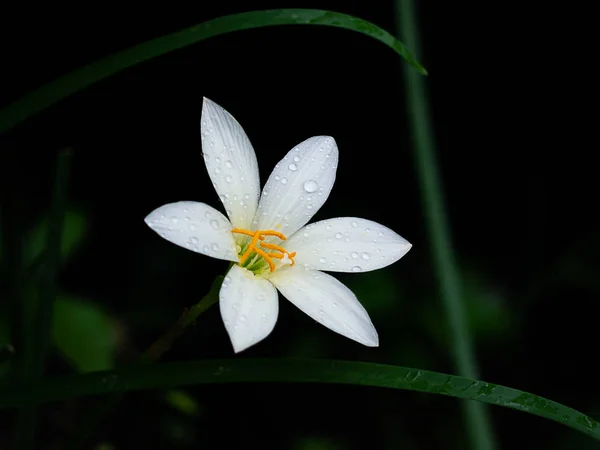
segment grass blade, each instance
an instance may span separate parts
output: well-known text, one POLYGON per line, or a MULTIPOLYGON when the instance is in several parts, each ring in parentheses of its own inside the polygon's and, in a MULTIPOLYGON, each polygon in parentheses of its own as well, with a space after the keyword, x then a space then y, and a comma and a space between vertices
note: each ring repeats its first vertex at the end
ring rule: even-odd
MULTIPOLYGON (((405 70, 404 75, 408 114, 423 205, 427 219, 427 228, 435 271, 451 337, 454 363, 460 375, 475 379, 480 378, 469 328, 467 323, 459 272, 454 260, 450 232, 445 210, 438 168, 435 153, 434 134, 431 122, 425 83, 421 77, 417 77, 410 71, 405 70)), ((495 443, 489 413, 482 403, 467 402, 462 405, 468 428, 468 434, 472 449, 483 450, 495 450, 495 443)), ((395 0, 398 28, 403 37, 416 52, 420 51, 420 43, 417 17, 414 0, 395 0)))
POLYGON ((600 441, 600 427, 597 421, 573 409, 532 394, 499 385, 441 373, 397 366, 358 362, 311 359, 245 359, 232 359, 160 363, 109 371, 59 377, 34 386, 21 386, 0 391, 0 408, 17 407, 28 401, 50 402, 88 395, 94 395, 153 389, 163 389, 189 385, 226 383, 286 382, 316 383, 356 385, 416 391, 443 395, 482 402, 509 408, 543 417, 565 425, 600 441))
POLYGON ((372 23, 349 15, 321 10, 297 9, 283 9, 279 10, 254 11, 221 17, 166 36, 149 41, 112 55, 74 71, 30 93, 6 108, 0 111, 0 133, 8 130, 35 114, 94 83, 106 78, 126 68, 215 36, 242 30, 281 25, 318 25, 342 28, 358 32, 376 39, 392 49, 420 73, 425 75, 427 72, 410 53, 405 46, 392 35, 372 23))
MULTIPOLYGON (((59 155, 57 163, 55 190, 52 204, 47 236, 46 259, 43 269, 39 292, 24 298, 28 298, 24 316, 24 329, 28 330, 23 343, 22 378, 26 383, 35 384, 42 377, 44 360, 50 337, 53 305, 56 294, 56 287, 55 280, 60 257, 61 237, 65 212, 67 184, 70 166, 70 150, 65 150, 59 155)), ((37 403, 34 398, 22 405, 16 430, 16 438, 17 448, 29 449, 33 448, 35 432, 37 403)))

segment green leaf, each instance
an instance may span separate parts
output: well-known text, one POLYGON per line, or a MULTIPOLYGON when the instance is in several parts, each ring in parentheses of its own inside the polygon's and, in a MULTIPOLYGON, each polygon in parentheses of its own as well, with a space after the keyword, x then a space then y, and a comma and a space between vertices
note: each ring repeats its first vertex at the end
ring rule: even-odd
MULTIPOLYGON (((71 211, 65 213, 62 230, 60 256, 60 263, 64 263, 73 252, 82 242, 87 232, 87 225, 85 216, 79 212, 71 211)), ((23 259, 25 264, 28 266, 41 258, 45 250, 47 243, 48 224, 49 222, 46 216, 31 230, 25 242, 23 259)))
POLYGON ((384 30, 365 20, 344 14, 320 10, 296 9, 255 11, 220 17, 172 34, 149 41, 112 55, 74 71, 26 95, 4 109, 0 111, 0 132, 5 132, 35 114, 90 85, 108 77, 124 69, 212 37, 236 31, 280 25, 318 25, 342 28, 358 32, 376 39, 392 49, 420 73, 426 75, 426 71, 399 40, 384 30))
POLYGON ((535 395, 504 386, 441 373, 397 366, 359 362, 309 359, 245 359, 214 360, 162 363, 133 367, 117 370, 59 377, 33 386, 21 386, 0 390, 0 408, 16 407, 24 402, 34 400, 44 402, 57 401, 75 397, 149 389, 166 389, 186 385, 224 383, 259 382, 294 382, 357 385, 426 392, 482 402, 505 407, 547 418, 570 427, 600 441, 600 428, 597 421, 573 409, 535 395))
POLYGON ((58 349, 73 366, 77 370, 83 372, 106 370, 112 368, 114 364, 114 358, 116 338, 115 328, 109 316, 94 303, 61 295, 56 300, 54 304, 52 331, 54 342, 58 349))
POLYGON ((189 394, 186 391, 173 389, 168 391, 165 396, 165 399, 169 405, 186 415, 197 415, 201 412, 201 408, 197 401, 189 394))

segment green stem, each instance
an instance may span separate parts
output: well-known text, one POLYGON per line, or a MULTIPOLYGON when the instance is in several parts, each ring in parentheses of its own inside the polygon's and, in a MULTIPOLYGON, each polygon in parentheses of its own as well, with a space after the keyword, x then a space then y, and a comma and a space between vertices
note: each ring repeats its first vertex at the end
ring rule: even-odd
MULTIPOLYGON (((65 212, 67 186, 70 169, 70 157, 71 153, 68 149, 61 152, 58 156, 53 200, 51 208, 46 247, 46 256, 40 288, 36 295, 24 295, 24 320, 23 327, 27 332, 23 340, 22 381, 34 384, 42 378, 45 358, 49 340, 53 305, 56 294, 56 277, 60 256, 61 237, 65 212)), ((37 402, 28 402, 23 405, 20 412, 16 430, 16 446, 27 450, 33 448, 34 444, 37 410, 37 402)))
MULTIPOLYGON (((209 291, 200 301, 191 307, 185 310, 181 317, 140 356, 139 363, 146 364, 157 361, 166 351, 170 349, 176 339, 180 337, 190 325, 194 324, 198 317, 218 301, 219 297, 219 291, 224 278, 223 276, 218 276, 213 282, 209 291)), ((88 439, 103 419, 117 404, 121 399, 124 393, 111 393, 104 397, 92 412, 84 419, 84 423, 78 427, 78 432, 75 433, 65 447, 67 450, 74 450, 83 447, 88 439)))
MULTIPOLYGON (((440 177, 436 159, 426 88, 423 78, 404 69, 405 92, 419 182, 427 220, 427 227, 436 274, 450 333, 454 361, 459 374, 469 378, 478 379, 478 368, 463 302, 459 271, 454 259, 449 228, 439 181, 440 177)), ((482 404, 474 402, 463 402, 462 407, 468 426, 469 437, 472 449, 485 450, 494 450, 495 444, 487 408, 482 404)), ((417 17, 413 0, 396 0, 397 25, 407 44, 418 56, 420 52, 420 44, 417 17)))

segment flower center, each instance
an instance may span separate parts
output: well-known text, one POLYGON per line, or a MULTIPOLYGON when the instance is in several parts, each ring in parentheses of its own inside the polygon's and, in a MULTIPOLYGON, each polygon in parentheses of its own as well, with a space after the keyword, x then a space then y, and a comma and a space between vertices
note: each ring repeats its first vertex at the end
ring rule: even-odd
POLYGON ((268 263, 270 272, 275 271, 275 265, 272 258, 280 259, 283 264, 290 264, 292 267, 295 263, 294 258, 297 252, 289 253, 281 246, 262 241, 268 236, 274 236, 282 240, 287 240, 286 236, 279 232, 271 230, 259 230, 253 231, 237 228, 232 229, 233 234, 234 233, 250 236, 251 240, 246 247, 244 253, 239 257, 240 261, 240 265, 244 266, 244 263, 251 262, 245 265, 252 265, 256 262, 250 257, 252 253, 261 257, 268 263), (263 249, 273 250, 273 252, 268 253, 263 249))

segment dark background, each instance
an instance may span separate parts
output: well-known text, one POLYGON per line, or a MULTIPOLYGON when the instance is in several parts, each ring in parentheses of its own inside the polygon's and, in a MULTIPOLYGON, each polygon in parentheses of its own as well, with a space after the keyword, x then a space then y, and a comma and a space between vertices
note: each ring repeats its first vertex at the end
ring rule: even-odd
MULTIPOLYGON (((294 145, 313 135, 333 135, 340 149, 339 177, 328 201, 313 219, 357 215, 385 224, 413 243, 413 249, 395 265, 373 273, 337 276, 358 294, 380 333, 380 348, 365 348, 316 324, 281 297, 281 314, 274 332, 264 341, 235 358, 296 356, 371 361, 455 373, 448 345, 445 316, 436 282, 410 139, 400 58, 379 42, 351 31, 319 27, 291 26, 239 32, 214 38, 127 69, 66 99, 1 136, 3 198, 7 233, 36 229, 49 207, 57 151, 68 145, 74 152, 69 191, 69 208, 81 218, 86 233, 60 272, 61 296, 86 300, 110 316, 115 365, 127 364, 179 316, 183 308, 197 302, 227 265, 174 246, 156 235, 142 222, 146 214, 163 203, 195 199, 221 207, 206 173, 200 153, 199 120, 203 95, 222 105, 243 125, 256 150, 263 183, 276 162, 294 145)), ((600 418, 600 396, 594 380, 597 345, 599 238, 593 141, 582 137, 587 123, 564 74, 565 55, 541 16, 529 21, 523 10, 504 4, 471 7, 423 0, 419 7, 423 49, 418 59, 426 68, 443 189, 483 379, 547 397, 600 418)), ((196 386, 180 393, 197 406, 191 412, 166 392, 132 392, 102 424, 91 441, 112 448, 194 448, 355 449, 362 448, 461 449, 467 442, 457 400, 434 395, 354 387, 305 385, 196 386)), ((62 74, 124 48, 225 14, 256 9, 302 6, 350 13, 396 32, 393 2, 318 2, 300 5, 262 2, 200 6, 194 11, 176 7, 142 8, 136 13, 106 9, 9 11, 0 19, 1 67, 0 104, 5 105, 62 74)), ((594 442, 570 429, 536 417, 494 407, 490 409, 500 448, 593 448, 594 442)), ((234 356, 217 308, 213 307, 182 337, 163 360, 184 360, 234 356)), ((38 448, 59 448, 97 398, 46 405, 41 411, 38 448)), ((58 351, 50 358, 49 374, 72 372, 74 363, 58 351)), ((8 448, 15 414, 2 411, 0 448, 8 448)), ((7 312, 3 312, 13 333, 17 327, 7 312)), ((18 346, 18 337, 5 338, 18 346)))

